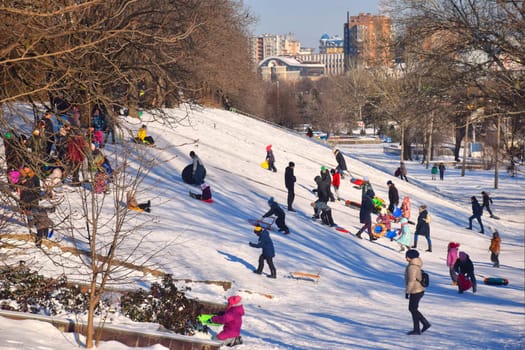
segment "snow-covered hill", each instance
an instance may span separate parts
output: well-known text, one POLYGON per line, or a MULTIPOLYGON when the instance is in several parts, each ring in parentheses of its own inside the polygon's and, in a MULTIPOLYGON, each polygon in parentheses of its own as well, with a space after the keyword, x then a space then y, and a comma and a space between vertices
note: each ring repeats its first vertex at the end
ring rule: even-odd
MULTIPOLYGON (((155 137, 158 146, 145 151, 160 161, 151 171, 138 194, 138 201, 152 199, 152 214, 154 220, 148 224, 151 234, 142 247, 143 253, 165 246, 165 251, 152 259, 156 266, 179 279, 233 281, 233 287, 227 291, 218 286, 194 283, 187 295, 210 301, 223 302, 232 294, 242 295, 246 312, 242 333, 245 342, 238 350, 306 349, 523 349, 525 341, 524 243, 525 229, 525 179, 501 175, 499 189, 493 190, 493 173, 474 170, 461 178, 459 170, 447 169, 444 182, 430 180, 430 170, 415 162, 407 162, 410 183, 404 182, 391 176, 400 161, 382 153, 382 145, 341 146, 352 174, 369 177, 378 196, 388 199, 386 181, 391 179, 398 188, 401 197, 410 196, 412 200, 412 221, 416 221, 418 205, 426 204, 432 215, 431 233, 433 252, 425 252, 427 242, 421 236, 418 243, 425 269, 431 275, 431 285, 421 302, 420 309, 433 326, 421 336, 407 336, 411 321, 404 289, 403 275, 406 262, 396 243, 384 238, 372 242, 311 222, 314 180, 322 166, 335 167, 336 163, 330 146, 315 142, 299 134, 233 113, 214 109, 193 109, 188 123, 170 129, 145 117, 149 135, 155 137), (296 186, 295 213, 287 212, 286 221, 291 231, 290 236, 272 232, 276 253, 275 262, 278 278, 274 280, 253 273, 260 251, 249 246, 248 242, 257 240, 247 219, 257 219, 268 210, 267 199, 272 197, 286 208, 286 190, 284 186, 284 169, 290 160, 295 163, 296 186), (447 244, 451 241, 461 242, 461 248, 472 257, 478 278, 478 292, 459 295, 450 280, 445 262, 447 244), (180 173, 191 162, 188 153, 194 150, 207 167, 206 182, 211 185, 214 201, 211 205, 188 197, 188 191, 199 189, 182 183, 180 173), (465 229, 471 212, 469 198, 473 195, 480 197, 481 190, 489 191, 494 199, 493 208, 500 220, 483 217, 486 227, 486 235, 465 229), (501 268, 492 268, 488 248, 492 229, 498 229, 502 237, 501 268), (270 143, 276 158, 277 174, 259 167, 270 143), (288 275, 293 270, 320 274, 319 283, 289 279, 288 275), (482 276, 505 277, 511 281, 507 287, 484 286, 482 276)), ((355 233, 360 226, 358 211, 338 203, 330 203, 335 222, 355 233)), ((354 189, 346 177, 339 191, 343 198, 360 201, 360 190, 354 189)), ((28 244, 27 252, 50 273, 55 270, 44 255, 28 244)), ((0 334, 0 347, 7 349, 11 341, 20 341, 16 328, 0 334)), ((107 145, 104 152, 110 157, 120 146, 107 145)), ((186 109, 169 110, 175 117, 184 118, 186 109)), ((104 344, 101 349, 125 349, 116 344, 104 344)), ((31 335, 23 346, 14 348, 32 348, 31 335)), ((145 282, 136 277, 137 286, 152 280, 148 275, 145 282)), ((10 321, 0 318, 0 328, 10 321)), ((126 321, 121 318, 114 321, 122 324, 126 321)), ((134 130, 141 126, 135 122, 134 130)))

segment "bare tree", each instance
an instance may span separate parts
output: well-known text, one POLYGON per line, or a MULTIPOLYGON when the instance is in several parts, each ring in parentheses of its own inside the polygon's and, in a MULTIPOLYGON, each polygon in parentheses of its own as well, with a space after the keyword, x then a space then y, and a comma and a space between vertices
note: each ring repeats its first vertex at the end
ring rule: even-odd
MULTIPOLYGON (((0 82, 0 128, 12 131, 13 135, 31 134, 34 126, 45 110, 53 111, 57 117, 78 117, 78 128, 86 129, 91 126, 91 112, 94 106, 105 107, 113 116, 125 107, 133 117, 146 108, 167 126, 174 126, 181 121, 163 112, 160 107, 177 104, 183 101, 203 101, 209 91, 222 91, 241 105, 245 95, 250 95, 250 87, 255 86, 248 53, 247 27, 252 17, 242 9, 240 2, 225 0, 214 2, 195 0, 66 1, 52 0, 38 2, 11 0, 0 4, 0 82)), ((86 346, 92 348, 94 336, 94 309, 107 284, 126 275, 115 261, 133 259, 146 265, 152 252, 141 255, 138 248, 147 235, 136 236, 136 227, 129 227, 127 219, 130 214, 125 205, 124 196, 130 189, 134 192, 146 174, 150 165, 143 154, 139 157, 142 165, 134 174, 128 172, 128 163, 133 153, 122 152, 112 163, 117 172, 114 177, 112 195, 96 194, 88 188, 78 188, 76 200, 61 202, 57 214, 67 225, 61 228, 78 248, 83 247, 87 255, 82 261, 90 276, 90 302, 86 346)), ((30 165, 43 180, 46 174, 41 166, 48 161, 20 143, 17 147, 26 157, 22 165, 30 165)), ((17 207, 17 198, 9 195, 10 188, 3 182, 1 200, 6 209, 17 207)), ((96 181, 94 173, 86 170, 84 180, 93 186, 96 181)), ((90 145, 92 138, 87 132, 82 141, 90 145)), ((87 163, 93 158, 86 149, 87 163)))

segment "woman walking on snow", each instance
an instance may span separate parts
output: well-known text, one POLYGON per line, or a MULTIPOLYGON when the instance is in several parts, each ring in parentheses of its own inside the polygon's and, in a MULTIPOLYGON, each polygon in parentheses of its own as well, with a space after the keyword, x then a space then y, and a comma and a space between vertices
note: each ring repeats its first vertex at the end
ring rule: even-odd
POLYGON ((420 301, 424 295, 425 289, 421 283, 422 275, 422 261, 419 256, 419 251, 411 249, 407 251, 405 257, 408 264, 405 270, 405 295, 406 299, 409 299, 409 310, 411 314, 413 322, 413 330, 406 333, 409 335, 419 335, 427 330, 431 325, 421 313, 418 309, 420 301), (420 323, 424 325, 420 330, 420 323))

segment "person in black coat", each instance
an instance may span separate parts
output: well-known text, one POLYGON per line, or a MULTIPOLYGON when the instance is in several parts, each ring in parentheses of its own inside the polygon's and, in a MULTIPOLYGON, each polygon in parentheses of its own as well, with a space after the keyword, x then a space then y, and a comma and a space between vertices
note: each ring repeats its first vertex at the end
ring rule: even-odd
POLYGON ((366 229, 368 233, 370 241, 378 239, 374 237, 373 238, 371 226, 372 222, 372 213, 374 209, 374 205, 372 199, 374 197, 374 193, 372 190, 368 190, 362 198, 359 216, 360 217, 360 221, 363 225, 356 234, 357 238, 362 238, 361 236, 362 232, 366 229))
POLYGON ((269 211, 264 214, 262 218, 268 217, 272 215, 276 215, 276 220, 275 222, 279 229, 279 232, 284 232, 285 234, 289 234, 289 228, 286 226, 285 221, 285 213, 281 207, 279 205, 274 199, 273 197, 269 197, 268 204, 270 207, 269 211))
MULTIPOLYGON (((465 275, 471 281, 472 285, 473 293, 476 293, 477 289, 477 284, 474 271, 474 266, 468 254, 462 251, 463 252, 459 252, 459 256, 454 265, 454 271, 459 274, 465 275)), ((459 294, 463 293, 463 291, 458 283, 459 294)))
POLYGON ((323 186, 323 182, 321 176, 316 176, 314 179, 317 185, 317 189, 314 189, 313 192, 317 194, 319 202, 320 201, 326 203, 329 201, 329 197, 330 193, 329 188, 329 186, 327 190, 326 186, 323 186))
POLYGON ((295 196, 294 189, 294 185, 296 181, 296 177, 294 175, 294 169, 295 165, 294 162, 289 162, 289 166, 285 168, 285 185, 287 189, 288 193, 287 199, 288 211, 295 212, 293 208, 293 203, 295 196))
POLYGON ((440 180, 444 180, 444 175, 446 167, 445 166, 443 162, 440 162, 438 167, 440 176, 440 180))
POLYGON ((490 204, 494 203, 493 202, 492 197, 491 199, 489 195, 487 192, 483 191, 481 192, 482 196, 482 203, 481 207, 486 209, 490 215, 491 218, 494 218, 494 216, 490 208, 490 204))
POLYGON ((466 228, 472 230, 472 220, 476 218, 480 226, 480 233, 484 233, 484 229, 481 218, 483 212, 483 208, 482 207, 475 196, 472 196, 471 199, 472 207, 472 211, 473 215, 469 217, 469 227, 466 228))
POLYGON ((331 201, 335 201, 335 197, 331 191, 331 185, 332 181, 331 176, 328 169, 324 166, 322 166, 320 171, 321 181, 319 187, 319 189, 328 194, 328 199, 331 201))
POLYGON ((338 171, 340 173, 341 179, 344 179, 344 172, 346 172, 348 173, 347 165, 343 155, 340 151, 339 149, 334 149, 334 153, 338 166, 337 164, 336 171, 338 171))
POLYGON ((414 238, 414 244, 412 248, 417 248, 418 235, 422 235, 425 236, 428 246, 427 252, 432 252, 432 245, 430 237, 430 228, 429 224, 431 220, 426 205, 421 205, 419 208, 419 213, 417 221, 415 233, 414 238))
POLYGON ((398 191, 393 182, 389 180, 388 182, 387 180, 387 184, 389 188, 388 195, 389 199, 389 203, 388 210, 392 213, 394 212, 394 208, 399 206, 399 196, 398 191))
POLYGON ((266 261, 270 269, 270 275, 267 276, 270 278, 276 278, 276 269, 273 262, 273 257, 275 256, 275 252, 273 242, 268 231, 263 229, 261 226, 257 225, 254 229, 254 233, 259 237, 258 243, 249 242, 249 245, 254 248, 262 248, 262 253, 259 258, 257 270, 252 271, 257 274, 262 274, 264 266, 264 261, 266 261))

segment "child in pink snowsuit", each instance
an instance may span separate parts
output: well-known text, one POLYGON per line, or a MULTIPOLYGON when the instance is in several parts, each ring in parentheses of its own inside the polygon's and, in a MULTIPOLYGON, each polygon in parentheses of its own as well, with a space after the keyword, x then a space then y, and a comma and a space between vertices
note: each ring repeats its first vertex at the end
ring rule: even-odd
POLYGON ((217 334, 216 338, 224 342, 225 345, 233 345, 242 344, 242 339, 240 336, 240 332, 242 324, 242 317, 245 312, 242 304, 241 303, 241 297, 236 295, 228 298, 228 305, 224 313, 212 317, 211 321, 214 323, 224 324, 223 330, 217 334))
POLYGON ((451 242, 448 245, 447 261, 447 265, 449 268, 449 272, 453 285, 457 285, 457 278, 458 278, 457 274, 454 270, 454 266, 458 257, 458 249, 461 243, 451 242))

